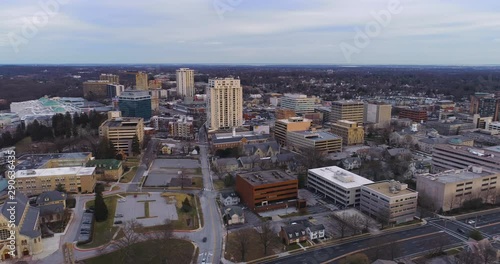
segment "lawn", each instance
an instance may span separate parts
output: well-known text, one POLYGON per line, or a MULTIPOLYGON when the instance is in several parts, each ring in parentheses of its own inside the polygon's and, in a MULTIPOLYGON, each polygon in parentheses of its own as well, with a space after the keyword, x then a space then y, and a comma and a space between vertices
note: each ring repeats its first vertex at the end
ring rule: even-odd
MULTIPOLYGON (((259 239, 258 233, 255 229, 251 228, 252 229, 247 229, 246 238, 250 243, 245 257, 245 261, 249 261, 265 257, 263 247, 259 239)), ((237 245, 238 232, 233 232, 229 234, 226 246, 225 258, 234 262, 241 262, 241 254, 239 249, 237 245)), ((282 252, 285 244, 282 244, 280 239, 277 234, 268 248, 268 256, 282 252)))
POLYGON ((132 181, 132 180, 136 174, 138 169, 138 167, 132 167, 127 173, 123 174, 120 180, 120 182, 124 183, 128 183, 132 181))
POLYGON ((31 147, 32 141, 31 137, 25 137, 25 138, 18 142, 15 146, 16 153, 24 153, 31 152, 31 147))
MULTIPOLYGON (((163 193, 162 195, 167 203, 172 203, 174 198, 175 199, 178 216, 179 220, 172 222, 174 230, 190 230, 197 229, 200 225, 197 214, 198 206, 200 203, 197 197, 192 197, 186 194, 180 193, 163 193), (192 210, 188 212, 181 211, 182 203, 187 197, 192 207, 192 210), (191 223, 188 225, 188 221, 191 223)), ((200 218, 203 219, 202 213, 200 211, 200 218)))
MULTIPOLYGON (((108 209, 108 219, 103 222, 94 222, 94 226, 93 233, 92 242, 78 247, 85 248, 91 248, 103 245, 111 240, 118 227, 113 227, 114 218, 116 210, 117 200, 118 196, 112 195, 114 196, 110 196, 103 198, 106 204, 108 209)), ((94 205, 94 200, 86 202, 86 209, 94 205)))
POLYGON ((203 178, 199 177, 194 177, 192 178, 193 186, 193 187, 201 189, 203 188, 203 178))
POLYGON ((217 190, 221 190, 225 188, 226 188, 223 180, 214 180, 213 183, 215 189, 217 190))
MULTIPOLYGON (((188 241, 184 240, 176 239, 172 239, 166 242, 176 250, 171 250, 171 256, 167 256, 171 261, 167 263, 172 263, 187 264, 192 262, 192 257, 195 249, 192 243, 188 241)), ((133 245, 138 260, 142 259, 145 262, 137 262, 140 263, 159 264, 163 262, 151 255, 151 249, 150 245, 146 242, 141 242, 133 245)), ((93 258, 85 260, 84 261, 85 264, 121 264, 120 260, 121 256, 119 252, 115 250, 115 252, 110 253, 93 258)), ((195 258, 197 257, 195 254, 195 258)))

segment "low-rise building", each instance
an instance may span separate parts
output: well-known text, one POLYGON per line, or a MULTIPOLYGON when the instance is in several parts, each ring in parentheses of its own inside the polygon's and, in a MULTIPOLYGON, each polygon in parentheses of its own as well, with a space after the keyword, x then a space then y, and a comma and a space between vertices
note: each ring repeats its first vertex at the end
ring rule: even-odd
POLYGON ((235 189, 244 204, 250 209, 257 212, 269 210, 285 208, 291 206, 297 206, 298 190, 298 180, 297 178, 279 170, 269 170, 267 171, 262 171, 238 174, 236 178, 236 185, 235 189))
POLYGON ((361 187, 361 197, 360 210, 364 213, 388 224, 399 224, 413 220, 416 213, 418 193, 415 191, 408 188, 407 184, 394 181, 383 181, 370 184, 368 184, 361 187))
POLYGON ((470 165, 475 165, 480 166, 487 170, 495 172, 500 172, 500 153, 496 151, 492 151, 491 149, 482 149, 464 146, 444 144, 434 145, 432 156, 432 161, 433 171, 436 172, 452 169, 462 169, 467 167, 470 165))
POLYGON ((219 197, 221 202, 224 206, 232 206, 236 205, 240 203, 240 199, 238 195, 234 192, 221 192, 219 197))
POLYGON ((212 151, 215 151, 219 149, 235 148, 236 147, 240 148, 247 144, 258 143, 262 143, 266 142, 270 140, 270 136, 267 134, 258 134, 254 132, 250 131, 242 132, 224 133, 215 134, 212 136, 211 145, 212 151))
POLYGON ((419 122, 418 123, 427 121, 427 111, 422 109, 408 108, 401 108, 399 114, 399 118, 408 118, 415 122, 419 122))
POLYGON ((39 218, 40 212, 39 208, 29 206, 29 199, 22 192, 16 192, 14 200, 11 204, 6 202, 1 206, 0 223, 0 259, 3 261, 7 261, 11 259, 39 254, 44 250, 39 223, 39 218), (11 232, 15 232, 15 243, 14 248, 11 247, 11 232), (15 204, 15 210, 11 211, 12 204, 15 204), (10 227, 13 222, 14 226, 10 227), (10 253, 13 249, 13 254, 10 253))
POLYGON ((96 172, 97 180, 108 180, 115 181, 119 179, 122 175, 124 171, 123 169, 122 162, 118 160, 114 159, 93 159, 95 160, 91 160, 87 163, 87 167, 96 167, 96 172))
POLYGON ((305 131, 291 131, 287 132, 287 141, 286 145, 291 148, 299 152, 308 151, 314 150, 318 152, 330 153, 335 152, 342 152, 342 143, 343 139, 340 137, 331 133, 327 132, 311 130, 307 130, 305 131))
POLYGON ((435 174, 424 174, 416 176, 417 190, 422 201, 421 205, 425 207, 430 207, 435 210, 441 210, 445 212, 462 206, 464 202, 477 198, 481 198, 483 202, 492 203, 496 202, 497 193, 500 187, 500 181, 498 180, 500 173, 487 171, 480 167, 475 167, 471 166, 464 169, 454 169, 445 171, 435 174))
POLYGON ((234 206, 228 206, 223 208, 223 218, 225 225, 244 224, 245 222, 244 212, 241 207, 234 206))
POLYGON ((36 200, 36 205, 38 209, 39 207, 40 213, 40 223, 48 223, 53 222, 62 221, 64 217, 64 213, 66 206, 66 198, 67 198, 65 193, 53 190, 53 191, 44 192, 38 196, 36 200))
POLYGON ((37 195, 48 191, 55 190, 58 184, 61 184, 70 193, 92 193, 94 190, 96 182, 95 167, 64 167, 60 168, 39 169, 21 170, 16 171, 15 176, 17 180, 17 190, 27 195, 37 195))
POLYGON ((362 126, 358 126, 358 123, 356 122, 345 120, 339 120, 336 124, 332 124, 331 129, 332 133, 337 135, 341 137, 344 144, 349 145, 364 144, 364 129, 362 126))
POLYGON ((288 245, 296 243, 300 243, 308 240, 308 235, 304 226, 300 224, 292 224, 290 225, 281 227, 280 236, 285 244, 288 245))
POLYGON ((305 131, 310 129, 312 120, 307 119, 302 117, 291 117, 287 119, 282 119, 276 120, 275 124, 274 137, 279 144, 283 146, 287 144, 287 136, 288 132, 297 131, 305 131))
POLYGON ((344 207, 352 207, 359 206, 361 197, 361 186, 372 183, 374 182, 363 177, 343 169, 336 166, 330 166, 332 167, 327 167, 312 169, 308 169, 307 187, 314 190, 316 193, 320 193, 331 199, 336 203, 344 207))

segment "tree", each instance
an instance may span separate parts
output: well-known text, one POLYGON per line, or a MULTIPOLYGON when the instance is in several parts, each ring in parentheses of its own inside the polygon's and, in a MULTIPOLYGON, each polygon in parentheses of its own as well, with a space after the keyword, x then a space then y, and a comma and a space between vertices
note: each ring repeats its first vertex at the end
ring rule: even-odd
POLYGON ((224 183, 225 187, 230 187, 234 185, 235 183, 235 181, 232 175, 228 174, 224 177, 224 183))
POLYGON ((302 188, 301 189, 306 187, 307 181, 307 174, 305 173, 299 173, 297 177, 298 179, 298 188, 302 188))
POLYGON ((134 155, 139 155, 141 153, 140 144, 137 134, 136 136, 135 134, 132 140, 132 151, 134 155))
POLYGON ((112 159, 116 157, 116 150, 114 144, 110 141, 106 139, 102 139, 98 144, 96 151, 95 156, 98 159, 112 159))
POLYGON ((483 239, 483 236, 479 230, 475 229, 471 231, 470 231, 468 236, 473 239, 477 241, 479 241, 483 239))
MULTIPOLYGON (((188 263, 191 261, 192 255, 179 247, 183 246, 178 243, 172 243, 172 239, 174 239, 173 230, 174 229, 172 224, 169 220, 165 220, 164 225, 159 226, 155 229, 158 230, 149 234, 148 237, 147 246, 148 254, 143 254, 151 256, 154 259, 153 263, 188 263)), ((143 263, 148 263, 146 262, 140 262, 143 263)))
POLYGON ((181 210, 185 212, 190 212, 192 209, 192 207, 188 198, 187 196, 184 201, 183 200, 181 210))
POLYGON ((105 205, 104 199, 102 194, 104 187, 102 184, 97 184, 95 188, 95 220, 98 222, 102 222, 108 219, 108 209, 106 203, 105 205))
POLYGON ((241 257, 241 261, 243 262, 245 261, 246 253, 248 252, 250 244, 251 230, 249 229, 241 229, 235 232, 235 243, 236 247, 240 253, 241 257))
POLYGON ((55 190, 61 192, 66 193, 66 190, 63 184, 62 183, 58 183, 56 186, 55 190))
POLYGON ((268 221, 264 222, 260 225, 259 239, 263 247, 264 255, 265 256, 267 256, 268 251, 268 247, 269 247, 274 237, 274 233, 272 227, 271 222, 268 221))
POLYGON ((351 220, 349 216, 346 212, 342 212, 341 214, 334 216, 336 217, 338 221, 336 221, 337 223, 336 227, 338 232, 340 233, 341 238, 344 238, 346 234, 347 231, 351 228, 350 226, 350 222, 351 220))
POLYGON ((302 158, 302 163, 306 169, 311 169, 316 168, 323 167, 326 165, 327 161, 327 156, 325 152, 323 152, 319 151, 314 148, 303 148, 300 150, 302 158))
POLYGON ((137 248, 133 245, 141 241, 142 234, 140 232, 143 227, 136 219, 131 220, 125 221, 123 225, 121 234, 124 235, 120 239, 114 240, 115 244, 118 249, 119 254, 120 258, 119 263, 139 263, 142 261, 138 259, 137 248))

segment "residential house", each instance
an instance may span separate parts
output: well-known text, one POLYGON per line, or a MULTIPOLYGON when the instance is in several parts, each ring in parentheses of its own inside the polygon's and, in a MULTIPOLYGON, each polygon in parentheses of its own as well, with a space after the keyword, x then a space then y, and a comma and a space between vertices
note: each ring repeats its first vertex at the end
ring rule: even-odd
POLYGON ((220 200, 224 206, 231 206, 236 205, 240 203, 240 199, 238 195, 234 192, 221 192, 220 195, 220 200))
POLYGON ((269 142, 259 143, 255 143, 243 145, 243 153, 247 156, 252 156, 256 155, 260 157, 260 158, 277 156, 275 155, 279 154, 280 150, 279 144, 275 141, 271 141, 269 142))
POLYGON ((301 224, 293 223, 290 225, 281 227, 280 236, 285 244, 288 245, 295 243, 299 243, 302 242, 307 241, 308 237, 307 231, 305 226, 301 224))
POLYGON ((122 175, 124 170, 123 169, 122 162, 118 160, 114 159, 93 159, 95 160, 91 160, 87 163, 87 167, 96 167, 96 175, 98 180, 108 180, 115 181, 119 179, 122 175))
POLYGON ((325 228, 322 224, 316 225, 312 225, 312 224, 306 228, 306 231, 308 235, 310 240, 319 239, 323 239, 325 236, 325 228))
POLYGON ((349 157, 347 158, 342 160, 342 164, 344 169, 348 170, 357 169, 361 167, 362 162, 360 158, 358 157, 349 157))
POLYGON ((62 192, 56 191, 49 191, 41 194, 37 197, 36 201, 36 205, 40 211, 40 223, 46 223, 55 222, 63 220, 64 215, 64 211, 66 207, 66 194, 62 192))
POLYGON ((215 166, 219 172, 230 172, 235 171, 239 169, 239 163, 237 159, 235 158, 220 158, 215 161, 215 166))
POLYGON ((244 224, 245 222, 244 212, 241 207, 233 206, 228 206, 223 208, 223 219, 225 224, 227 225, 240 224, 244 224))

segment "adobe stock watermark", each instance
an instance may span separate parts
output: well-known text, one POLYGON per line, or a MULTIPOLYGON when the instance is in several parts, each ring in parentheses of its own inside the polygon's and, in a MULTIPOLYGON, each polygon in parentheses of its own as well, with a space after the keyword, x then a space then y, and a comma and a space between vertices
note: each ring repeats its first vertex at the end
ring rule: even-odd
POLYGON ((370 44, 372 39, 377 37, 381 34, 383 29, 387 27, 391 22, 394 14, 395 15, 399 14, 403 11, 403 7, 400 0, 390 0, 388 4, 386 9, 380 10, 377 12, 373 11, 370 13, 373 19, 367 23, 365 25, 363 29, 357 28, 355 29, 356 33, 353 39, 353 43, 344 42, 340 43, 340 48, 347 62, 351 64, 353 54, 358 54, 370 44))
POLYGON ((26 17, 21 18, 23 23, 20 34, 13 32, 9 32, 7 37, 15 53, 19 53, 21 45, 27 45, 31 39, 33 39, 38 33, 40 29, 44 27, 48 24, 50 19, 58 15, 62 5, 65 5, 72 0, 39 0, 38 4, 41 10, 33 14, 32 18, 26 17))
POLYGON ((224 20, 224 15, 226 12, 230 12, 234 11, 236 7, 240 5, 243 1, 244 0, 213 0, 213 7, 220 19, 220 20, 224 20))

